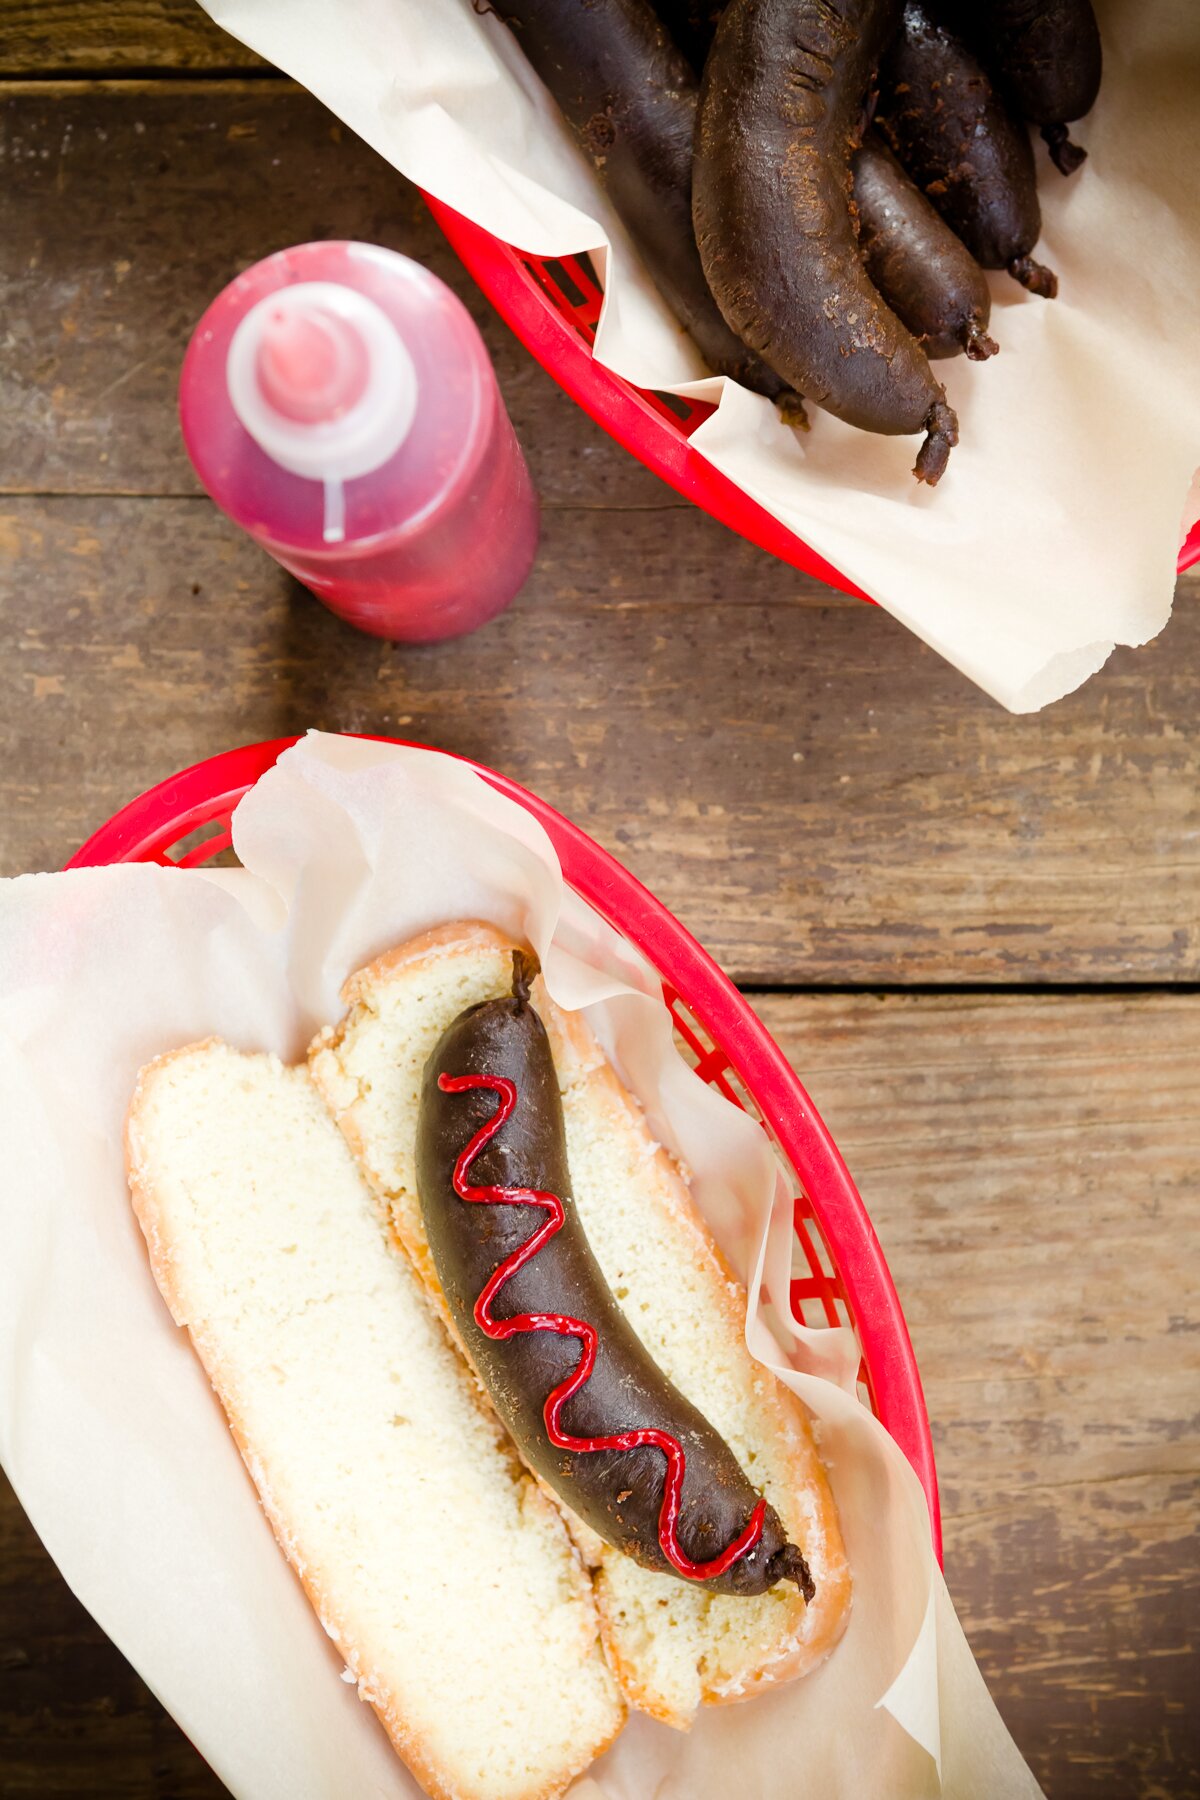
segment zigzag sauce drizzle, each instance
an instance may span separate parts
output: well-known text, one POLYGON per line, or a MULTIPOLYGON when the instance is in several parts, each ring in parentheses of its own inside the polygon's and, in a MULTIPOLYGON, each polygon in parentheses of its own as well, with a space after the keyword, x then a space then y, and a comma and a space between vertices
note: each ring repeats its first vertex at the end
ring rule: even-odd
POLYGON ((703 1582, 721 1576, 760 1540, 767 1506, 761 1498, 742 1533, 720 1554, 707 1562, 691 1561, 678 1542, 677 1530, 686 1462, 684 1449, 674 1436, 654 1428, 634 1429, 611 1436, 578 1438, 564 1433, 559 1422, 562 1408, 589 1380, 595 1365, 598 1338, 595 1328, 585 1321, 557 1313, 525 1313, 499 1322, 492 1317, 491 1306, 503 1285, 533 1258, 565 1224, 563 1200, 552 1193, 523 1188, 472 1185, 467 1177, 470 1166, 513 1113, 517 1102, 516 1084, 508 1078, 483 1074, 440 1075, 438 1085, 443 1092, 456 1093, 484 1089, 498 1095, 498 1111, 477 1131, 456 1160, 452 1177, 455 1194, 468 1203, 533 1206, 546 1213, 546 1219, 523 1244, 497 1267, 482 1289, 473 1309, 477 1325, 492 1341, 504 1341, 517 1334, 543 1331, 578 1339, 583 1352, 573 1373, 549 1394, 543 1409, 548 1438, 557 1447, 576 1452, 623 1451, 648 1445, 663 1452, 667 1464, 658 1538, 665 1557, 682 1576, 703 1582))

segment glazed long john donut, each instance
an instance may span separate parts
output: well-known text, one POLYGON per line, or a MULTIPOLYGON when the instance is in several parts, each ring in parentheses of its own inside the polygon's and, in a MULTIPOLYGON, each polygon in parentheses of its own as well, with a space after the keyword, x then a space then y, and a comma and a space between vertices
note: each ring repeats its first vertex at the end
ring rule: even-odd
POLYGON ((469 1356, 526 1461, 595 1532, 645 1566, 728 1594, 753 1595, 789 1578, 810 1598, 814 1589, 801 1551, 789 1542, 775 1510, 755 1491, 724 1440, 655 1365, 608 1286, 583 1233, 572 1198, 557 1077, 544 1026, 528 996, 529 964, 519 959, 511 996, 468 1009, 446 1031, 426 1066, 418 1131, 418 1183, 430 1249, 450 1311, 469 1356))

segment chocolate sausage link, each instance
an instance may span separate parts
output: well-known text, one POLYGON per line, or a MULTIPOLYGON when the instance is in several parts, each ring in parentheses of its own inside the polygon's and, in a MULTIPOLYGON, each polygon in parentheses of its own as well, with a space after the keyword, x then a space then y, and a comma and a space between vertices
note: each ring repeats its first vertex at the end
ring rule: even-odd
POLYGON ((1030 255, 1042 229, 1033 153, 1025 126, 1011 116, 968 47, 923 5, 910 0, 904 9, 902 28, 882 68, 875 123, 900 162, 983 268, 1003 268, 1031 291, 1049 298, 1058 290, 1054 274, 1030 255))
POLYGON ((691 218, 692 147, 697 97, 696 77, 645 0, 499 0, 496 9, 512 30, 526 58, 557 103, 579 147, 588 158, 640 252, 663 297, 712 369, 780 402, 790 423, 802 419, 803 409, 778 375, 763 365, 728 326, 707 287, 694 240, 691 218))
POLYGON ((512 995, 468 1008, 443 1034, 424 1071, 417 1140, 418 1187, 429 1244, 446 1301, 471 1360, 526 1462, 597 1535, 650 1570, 681 1575, 668 1556, 662 1518, 671 1458, 657 1444, 583 1450, 555 1446, 547 1428, 546 1403, 578 1373, 585 1351, 578 1334, 564 1335, 556 1326, 583 1324, 594 1333, 595 1361, 591 1376, 560 1406, 558 1430, 572 1440, 612 1439, 635 1431, 669 1435, 683 1451, 684 1467, 673 1540, 683 1558, 698 1566, 718 1562, 761 1515, 761 1532, 726 1568, 701 1581, 711 1591, 746 1596, 763 1593, 780 1580, 792 1580, 810 1600, 815 1590, 801 1550, 789 1542, 777 1513, 756 1493, 724 1440, 654 1363, 613 1294, 588 1244, 572 1197, 558 1082, 546 1030, 528 995, 529 965, 518 957, 512 995), (548 1228, 548 1202, 561 1201, 562 1224, 507 1278, 496 1274, 526 1253, 532 1236, 548 1228), (509 1190, 529 1190, 544 1203, 497 1203, 486 1196, 509 1190), (507 1118, 497 1090, 507 1087, 513 1103, 507 1118), (464 1165, 465 1154, 477 1137, 481 1147, 464 1165))
POLYGON ((983 272, 964 245, 903 170, 880 135, 870 130, 852 161, 854 203, 858 218, 860 248, 869 278, 932 360, 964 352, 972 360, 984 360, 996 352, 998 346, 987 334, 991 298, 983 272))
POLYGON ((852 425, 890 435, 927 432, 914 472, 922 481, 937 482, 957 437, 957 421, 918 343, 872 286, 861 263, 850 203, 849 157, 861 135, 864 94, 898 20, 899 0, 845 0, 837 8, 818 0, 731 0, 720 18, 702 81, 693 173, 693 214, 705 277, 731 327, 797 389, 852 425))
POLYGON ((1070 139, 1066 125, 1090 111, 1099 92, 1103 51, 1091 0, 957 0, 954 23, 974 48, 1019 115, 1040 126, 1054 162, 1063 174, 1074 173, 1088 154, 1070 139))

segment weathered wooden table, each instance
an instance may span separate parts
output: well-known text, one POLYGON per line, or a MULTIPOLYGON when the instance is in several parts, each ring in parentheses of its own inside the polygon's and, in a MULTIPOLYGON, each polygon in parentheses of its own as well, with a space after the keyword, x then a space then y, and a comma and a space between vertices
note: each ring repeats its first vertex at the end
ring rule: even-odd
MULTIPOLYGON (((933 1420, 946 1518, 946 1573, 969 1636, 1006 1719, 1052 1799, 1200 1794, 1196 1663, 1200 1119, 1200 805, 1197 798, 1200 582, 1184 579, 1170 629, 1143 653, 1120 652, 1083 692, 1031 720, 1007 717, 887 618, 778 566, 679 500, 605 438, 511 339, 456 266, 413 192, 311 100, 208 25, 188 0, 124 0, 118 5, 0 3, 0 692, 8 743, 1 768, 3 872, 55 868, 121 802, 177 768, 236 743, 317 727, 399 734, 478 757, 533 787, 615 850, 699 936, 747 991, 808 1084, 859 1180, 905 1303, 933 1420), (345 630, 220 517, 198 490, 178 438, 173 399, 189 326, 233 272, 284 244, 330 235, 375 239, 426 261, 462 295, 483 328, 544 501, 544 540, 530 584, 510 614, 476 638, 414 652, 345 630)), ((214 1796, 222 1787, 67 1590, 7 1488, 0 1511, 0 1792, 141 1797, 214 1796)))

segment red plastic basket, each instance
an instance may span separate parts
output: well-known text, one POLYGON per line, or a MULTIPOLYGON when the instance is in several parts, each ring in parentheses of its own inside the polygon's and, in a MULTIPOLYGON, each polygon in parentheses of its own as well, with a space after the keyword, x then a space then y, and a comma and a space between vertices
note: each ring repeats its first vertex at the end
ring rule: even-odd
MULTIPOLYGON (((519 252, 428 194, 423 195, 432 214, 469 273, 520 340, 547 371, 611 436, 682 494, 757 546, 845 593, 865 600, 870 598, 689 445, 690 436, 713 411, 712 405, 637 387, 595 361, 592 352, 603 292, 588 256, 546 259, 519 252)), ((1200 525, 1197 521, 1179 551, 1177 566, 1180 574, 1200 560, 1200 525)))
MULTIPOLYGON (((860 1393, 909 1459, 926 1493, 935 1552, 941 1557, 940 1515, 933 1447, 918 1371, 902 1310, 885 1259, 859 1194, 815 1107, 773 1039, 734 986, 689 933, 631 874, 576 826, 510 779, 472 762, 481 778, 532 813, 551 838, 568 885, 640 950, 657 970, 682 1044, 703 1079, 763 1122, 795 1183, 792 1304, 798 1319, 809 1325, 851 1325, 861 1350, 860 1393)), ((140 795, 105 823, 70 860, 70 868, 136 861, 190 867, 210 861, 231 845, 231 816, 240 799, 296 738, 283 738, 238 749, 194 765, 140 795)))

